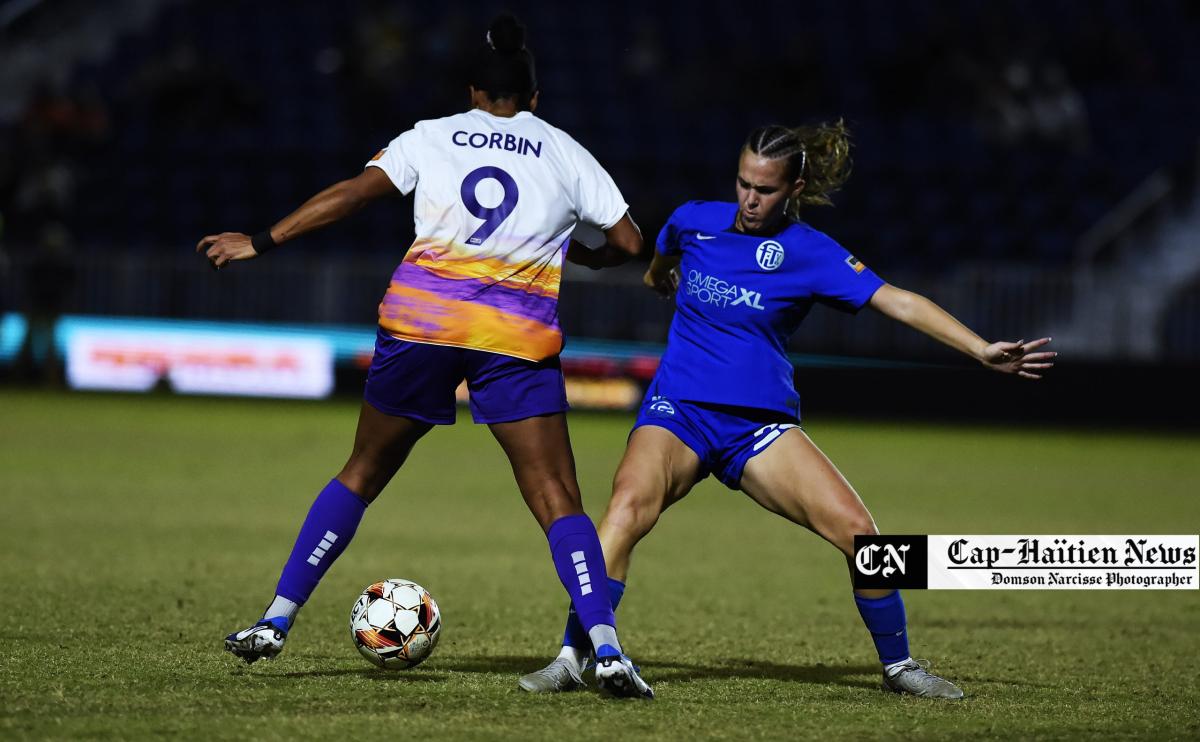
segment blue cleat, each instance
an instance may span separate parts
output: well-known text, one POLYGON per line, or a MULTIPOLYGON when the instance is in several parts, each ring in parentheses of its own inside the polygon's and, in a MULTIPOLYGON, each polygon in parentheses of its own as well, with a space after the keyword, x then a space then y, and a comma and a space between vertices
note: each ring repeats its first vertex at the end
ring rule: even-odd
POLYGON ((605 644, 600 646, 596 653, 595 678, 601 691, 614 697, 623 698, 639 698, 647 700, 654 700, 654 691, 639 675, 640 669, 626 656, 612 646, 605 644))
POLYGON ((259 621, 251 627, 227 636, 225 640, 225 649, 250 664, 262 658, 273 659, 282 651, 290 626, 287 618, 277 617, 259 621))

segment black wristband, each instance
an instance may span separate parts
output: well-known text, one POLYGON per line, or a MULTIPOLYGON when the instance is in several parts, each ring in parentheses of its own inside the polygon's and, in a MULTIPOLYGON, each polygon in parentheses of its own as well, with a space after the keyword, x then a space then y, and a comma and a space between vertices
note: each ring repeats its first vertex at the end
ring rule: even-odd
POLYGON ((276 247, 277 245, 272 236, 270 230, 265 230, 252 236, 251 241, 252 247, 259 256, 276 247))

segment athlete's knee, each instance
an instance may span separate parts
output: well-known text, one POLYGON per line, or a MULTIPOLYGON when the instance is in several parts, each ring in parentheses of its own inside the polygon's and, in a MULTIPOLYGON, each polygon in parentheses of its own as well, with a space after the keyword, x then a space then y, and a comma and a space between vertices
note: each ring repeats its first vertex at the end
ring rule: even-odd
POLYGON ((343 485, 368 505, 376 499, 380 493, 382 488, 373 486, 369 480, 343 469, 335 478, 343 485))
POLYGON ((573 470, 552 466, 546 467, 532 467, 516 472, 518 482, 522 488, 538 493, 547 498, 558 500, 579 502, 580 497, 578 484, 573 470))
POLYGON ((543 528, 547 528, 555 521, 563 517, 583 513, 582 502, 578 486, 573 477, 553 472, 540 472, 535 474, 527 472, 518 478, 518 483, 525 501, 543 528))
POLYGON ((636 541, 648 533, 657 522, 661 509, 658 501, 647 494, 644 486, 640 487, 631 482, 618 478, 614 485, 613 494, 604 517, 603 523, 606 530, 611 530, 626 539, 636 541))
POLYGON ((843 518, 834 536, 834 544, 848 556, 852 556, 854 548, 854 537, 858 535, 875 535, 879 533, 873 518, 865 509, 849 514, 843 518))
POLYGON ((337 476, 339 481, 369 504, 376 499, 390 480, 394 473, 394 469, 390 469, 376 457, 371 456, 355 450, 337 476))
POLYGON ((582 501, 578 486, 573 480, 561 477, 547 477, 539 488, 543 499, 563 515, 577 514, 582 512, 582 501))

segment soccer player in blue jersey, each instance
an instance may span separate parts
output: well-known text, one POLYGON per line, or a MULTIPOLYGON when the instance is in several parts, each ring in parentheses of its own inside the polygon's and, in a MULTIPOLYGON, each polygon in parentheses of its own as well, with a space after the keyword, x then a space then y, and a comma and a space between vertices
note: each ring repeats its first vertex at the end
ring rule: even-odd
MULTIPOLYGON (((623 595, 633 547, 652 529, 662 511, 685 496, 695 484, 712 472, 729 488, 742 491, 765 508, 817 533, 852 559, 854 535, 879 533, 871 516, 857 493, 802 429, 793 370, 785 352, 787 341, 816 301, 852 313, 867 305, 972 357, 991 370, 1037 379, 1057 354, 1038 350, 1050 340, 988 343, 927 298, 887 284, 830 237, 800 221, 802 206, 826 204, 849 175, 849 136, 842 122, 796 129, 770 125, 753 131, 741 151, 736 180, 737 202, 690 202, 677 209, 661 232, 645 284, 664 295, 675 294, 677 307, 663 358, 643 402, 614 481, 612 496, 599 530, 608 568, 610 598, 615 609, 623 595)), ((962 698, 961 689, 928 671, 910 657, 903 598, 893 590, 854 590, 854 600, 879 653, 885 690, 927 697, 962 698)), ((574 690, 590 649, 575 616, 569 614, 562 652, 550 665, 521 679, 523 689, 538 692, 574 690)))

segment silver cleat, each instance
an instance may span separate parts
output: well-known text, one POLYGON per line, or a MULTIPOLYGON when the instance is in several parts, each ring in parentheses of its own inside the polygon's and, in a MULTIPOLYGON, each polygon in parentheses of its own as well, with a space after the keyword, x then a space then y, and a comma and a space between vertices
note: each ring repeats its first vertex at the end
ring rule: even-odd
POLYGON ((931 698, 938 698, 958 700, 964 697, 963 691, 952 683, 927 671, 930 663, 925 660, 910 660, 892 675, 884 674, 882 688, 886 691, 931 698))
POLYGON ((532 693, 544 693, 567 692, 578 690, 584 688, 586 684, 568 661, 561 657, 554 660, 544 668, 524 676, 518 682, 519 688, 532 693))

